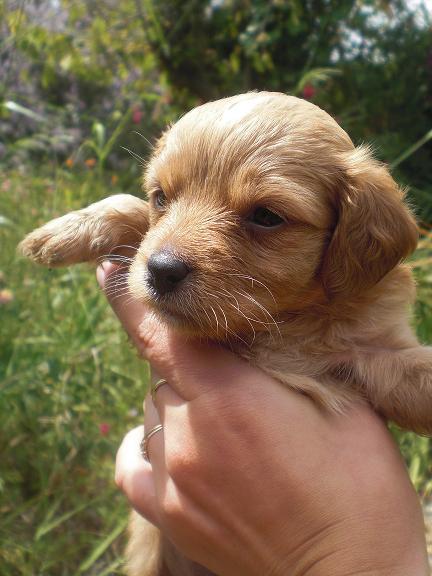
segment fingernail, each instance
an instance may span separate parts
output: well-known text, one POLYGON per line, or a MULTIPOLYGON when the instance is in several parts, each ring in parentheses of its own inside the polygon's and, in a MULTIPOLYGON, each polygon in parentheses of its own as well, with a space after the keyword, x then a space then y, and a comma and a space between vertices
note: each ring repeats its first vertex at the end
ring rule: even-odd
POLYGON ((106 278, 104 264, 103 262, 101 265, 99 265, 96 271, 96 275, 97 281, 101 289, 103 290, 105 285, 105 276, 106 278))

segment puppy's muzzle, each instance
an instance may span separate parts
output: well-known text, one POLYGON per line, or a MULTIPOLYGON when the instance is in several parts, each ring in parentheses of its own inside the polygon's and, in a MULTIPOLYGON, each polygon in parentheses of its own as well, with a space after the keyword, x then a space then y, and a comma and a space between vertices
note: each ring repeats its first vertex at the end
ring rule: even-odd
POLYGON ((159 295, 163 295, 176 289, 187 276, 191 269, 181 260, 171 252, 163 250, 155 253, 150 256, 147 265, 149 273, 148 279, 148 283, 159 295))

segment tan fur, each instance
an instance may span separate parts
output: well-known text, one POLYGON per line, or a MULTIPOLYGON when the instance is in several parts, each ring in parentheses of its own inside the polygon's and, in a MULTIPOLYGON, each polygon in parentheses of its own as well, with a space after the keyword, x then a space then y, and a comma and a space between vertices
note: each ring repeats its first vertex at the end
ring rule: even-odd
POLYGON ((87 261, 95 261, 113 254, 127 254, 135 252, 148 228, 148 207, 146 202, 130 195, 119 194, 97 202, 82 210, 75 211, 51 221, 28 235, 19 247, 23 254, 41 264, 51 267, 60 267, 87 261))
POLYGON ((129 529, 129 538, 126 551, 127 565, 127 572, 129 576, 159 576, 161 572, 161 535, 159 530, 140 516, 137 512, 133 511, 130 516, 129 529))
MULTIPOLYGON (((220 341, 287 385, 310 396, 327 409, 341 410, 348 402, 369 401, 378 412, 403 427, 421 433, 432 434, 432 350, 419 345, 409 325, 409 307, 416 295, 410 268, 400 262, 417 247, 417 226, 400 190, 384 166, 373 160, 367 147, 355 148, 348 136, 328 114, 308 102, 279 93, 250 93, 203 105, 188 113, 163 135, 150 162, 145 179, 150 199, 148 225, 145 205, 118 199, 114 219, 110 209, 111 199, 92 206, 77 215, 69 215, 32 233, 21 245, 24 253, 40 262, 62 264, 96 259, 117 243, 124 243, 122 233, 131 226, 143 236, 126 243, 139 246, 131 261, 129 284, 131 294, 151 305, 164 321, 188 334, 220 341), (148 258, 160 249, 172 251, 192 269, 178 291, 156 299, 146 283, 148 258), (266 207, 287 219, 280 228, 259 231, 250 227, 246 218, 257 205, 266 207), (153 200, 160 189, 168 197, 165 210, 157 209, 153 200)), ((140 560, 146 549, 139 530, 134 530, 129 552, 134 566, 131 576, 150 576, 163 573, 162 568, 144 568, 140 560)), ((171 576, 183 575, 179 560, 171 576)))

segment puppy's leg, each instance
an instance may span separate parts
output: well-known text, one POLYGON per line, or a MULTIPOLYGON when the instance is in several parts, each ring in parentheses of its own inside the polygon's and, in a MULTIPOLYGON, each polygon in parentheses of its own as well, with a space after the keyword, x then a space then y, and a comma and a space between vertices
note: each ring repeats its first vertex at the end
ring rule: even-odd
POLYGON ((51 221, 30 233, 19 245, 20 252, 40 264, 52 267, 66 266, 81 262, 95 261, 112 253, 121 254, 131 254, 139 245, 148 228, 148 203, 131 195, 122 194, 110 197, 95 203, 82 210, 75 211, 51 221))
POLYGON ((212 572, 181 555, 171 542, 163 537, 159 530, 135 512, 132 512, 129 525, 129 539, 126 554, 127 565, 126 570, 128 576, 215 576, 212 572))
POLYGON ((417 346, 400 350, 391 350, 375 353, 362 357, 356 367, 356 371, 374 408, 386 418, 394 422, 405 429, 411 430, 420 434, 432 435, 432 347, 417 346))
POLYGON ((161 536, 160 531, 137 513, 133 511, 130 516, 129 529, 129 538, 126 550, 126 571, 128 576, 161 576, 162 565, 161 552, 161 536))

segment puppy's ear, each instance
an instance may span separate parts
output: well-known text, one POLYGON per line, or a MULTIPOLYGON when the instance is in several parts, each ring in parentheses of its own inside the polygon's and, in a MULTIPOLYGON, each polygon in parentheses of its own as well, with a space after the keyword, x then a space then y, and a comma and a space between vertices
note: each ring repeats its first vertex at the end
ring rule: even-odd
POLYGON ((330 298, 359 293, 377 283, 400 262, 415 250, 418 239, 418 230, 415 219, 404 201, 404 193, 397 185, 385 167, 372 159, 368 149, 360 147, 347 154, 343 160, 345 177, 340 186, 336 202, 338 214, 338 220, 323 261, 322 276, 325 289, 330 298))

